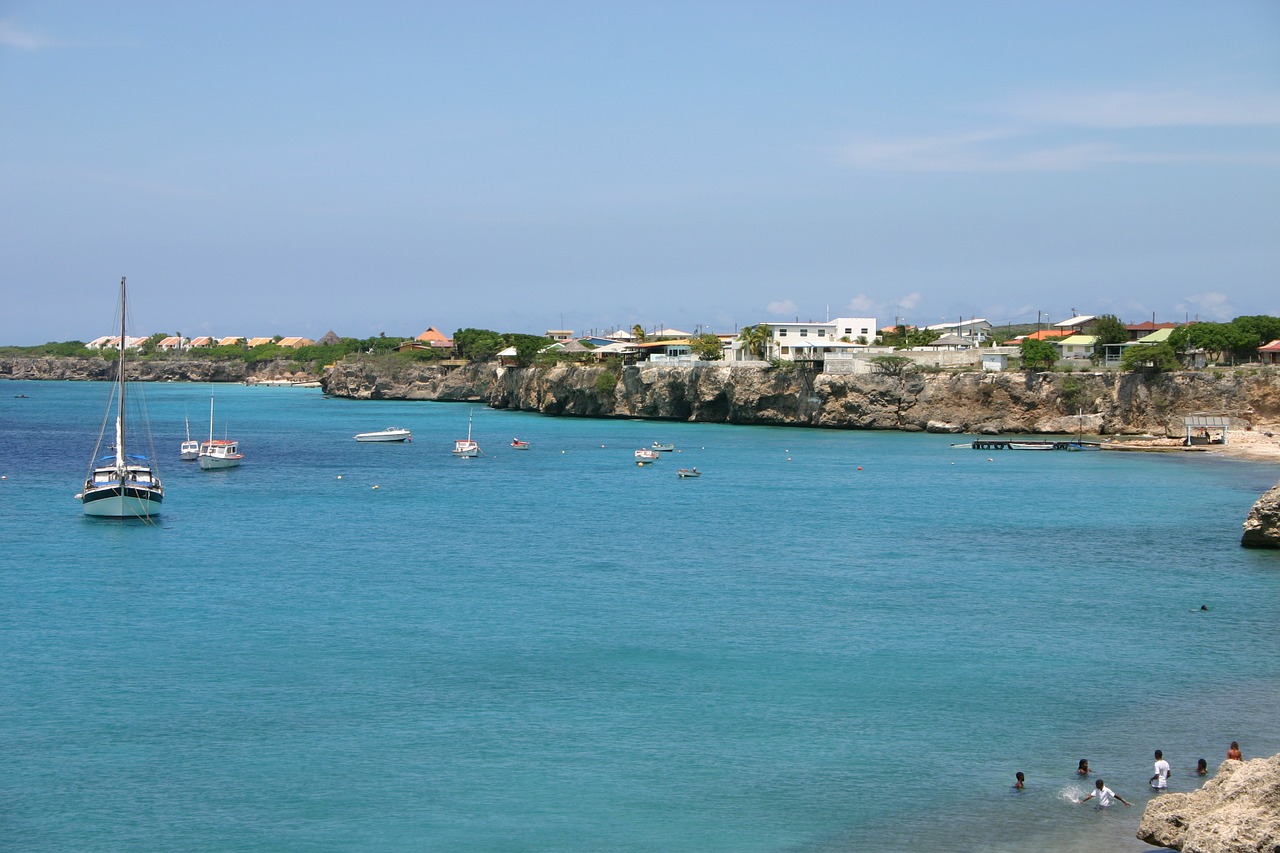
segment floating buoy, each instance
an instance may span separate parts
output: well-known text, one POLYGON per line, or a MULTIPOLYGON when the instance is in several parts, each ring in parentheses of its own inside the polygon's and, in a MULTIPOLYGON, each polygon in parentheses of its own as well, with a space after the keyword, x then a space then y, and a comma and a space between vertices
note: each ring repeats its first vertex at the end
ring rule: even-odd
POLYGON ((373 490, 377 490, 381 487, 380 486, 375 484, 372 487, 373 490))
POLYGON ((339 480, 343 479, 343 475, 337 475, 337 479, 339 480))
POLYGON ((860 466, 858 466, 857 469, 858 471, 862 471, 864 469, 860 466))

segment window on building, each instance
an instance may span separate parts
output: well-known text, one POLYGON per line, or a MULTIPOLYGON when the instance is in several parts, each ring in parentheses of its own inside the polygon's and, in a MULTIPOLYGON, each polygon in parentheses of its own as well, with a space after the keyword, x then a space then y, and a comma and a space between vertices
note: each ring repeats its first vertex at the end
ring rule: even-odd
POLYGON ((825 337, 825 329, 819 327, 818 332, 818 337, 825 337))
POLYGON ((778 337, 787 337, 787 329, 783 328, 778 329, 778 337))
POLYGON ((803 328, 799 330, 799 337, 808 337, 808 328, 803 328))

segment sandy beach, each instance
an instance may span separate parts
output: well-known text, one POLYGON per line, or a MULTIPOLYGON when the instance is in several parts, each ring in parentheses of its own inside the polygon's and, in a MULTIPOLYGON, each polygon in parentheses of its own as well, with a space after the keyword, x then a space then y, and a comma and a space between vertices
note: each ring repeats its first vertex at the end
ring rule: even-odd
POLYGON ((1280 462, 1280 422, 1255 423, 1250 430, 1232 430, 1229 436, 1227 445, 1214 447, 1213 450, 1232 457, 1272 462, 1280 462))
POLYGON ((1257 423, 1250 429, 1235 429, 1230 432, 1228 445, 1203 445, 1192 448, 1184 448, 1181 438, 1164 437, 1117 440, 1103 449, 1121 449, 1177 452, 1184 449, 1219 454, 1236 458, 1280 463, 1280 422, 1257 423))

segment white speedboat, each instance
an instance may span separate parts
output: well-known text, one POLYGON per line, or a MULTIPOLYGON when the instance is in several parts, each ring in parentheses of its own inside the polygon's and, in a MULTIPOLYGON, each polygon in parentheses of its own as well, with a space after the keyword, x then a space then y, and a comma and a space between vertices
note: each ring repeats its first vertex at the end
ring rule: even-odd
POLYGON ((214 399, 211 393, 210 406, 210 436, 209 440, 201 444, 198 460, 201 470, 221 470, 239 466, 243 462, 244 456, 238 449, 238 441, 229 439, 213 439, 214 417, 214 399))
POLYGON ((356 434, 354 437, 357 442, 400 442, 411 441, 412 437, 410 430, 396 427, 389 427, 383 430, 356 434))
MULTIPOLYGON (((127 452, 133 445, 127 444, 132 423, 126 424, 127 399, 125 331, 126 305, 126 284, 122 277, 120 288, 120 339, 117 364, 117 378, 112 401, 108 403, 108 416, 113 403, 116 409, 114 445, 107 445, 114 452, 100 456, 109 419, 105 417, 82 493, 76 494, 86 515, 107 518, 149 518, 159 514, 164 497, 164 489, 156 469, 145 455, 127 452)), ((144 420, 138 432, 148 432, 144 420)), ((149 433, 145 442, 150 445, 149 433)))
POLYGON ((634 451, 634 456, 638 465, 650 464, 659 458, 659 452, 648 448, 641 448, 634 451))
POLYGON ((481 452, 478 443, 472 439, 472 417, 469 411, 468 426, 468 430, 466 439, 459 439, 455 440, 452 452, 455 456, 462 458, 471 458, 478 457, 481 452))
POLYGON ((1009 445, 1012 450, 1051 450, 1056 449, 1052 443, 1038 442, 1025 442, 1011 441, 1009 445))
POLYGON ((651 445, 651 449, 658 452, 673 452, 675 448, 675 445, 671 443, 660 443, 655 441, 651 445))

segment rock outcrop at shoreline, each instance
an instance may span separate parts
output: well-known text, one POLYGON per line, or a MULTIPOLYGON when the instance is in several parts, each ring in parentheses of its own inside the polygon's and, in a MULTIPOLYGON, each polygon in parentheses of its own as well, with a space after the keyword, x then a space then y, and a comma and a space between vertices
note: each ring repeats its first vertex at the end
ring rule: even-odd
POLYGON ((633 417, 724 423, 989 434, 1011 433, 1182 434, 1181 414, 1197 411, 1228 411, 1246 418, 1280 418, 1280 371, 1251 369, 1238 371, 1182 372, 1152 376, 1111 372, 1077 373, 952 372, 887 375, 835 375, 760 367, 717 365, 681 366, 645 364, 623 368, 566 365, 507 369, 489 364, 450 368, 393 359, 356 359, 342 361, 326 372, 321 384, 329 394, 360 399, 405 399, 483 402, 494 407, 582 417, 633 417))
MULTIPOLYGON (((262 381, 315 381, 316 377, 295 363, 282 361, 250 364, 242 361, 221 361, 190 359, 129 360, 127 367, 129 378, 139 381, 157 382, 174 381, 221 383, 231 382, 236 383, 262 381)), ((98 357, 72 358, 44 356, 0 358, 0 379, 74 381, 114 381, 115 362, 98 357)))
POLYGON ((1267 492, 1254 504, 1243 525, 1243 532, 1241 543, 1242 547, 1280 549, 1280 483, 1267 492))
POLYGON ((1137 835, 1140 839, 1156 846, 1173 848, 1184 853, 1277 853, 1280 849, 1280 755, 1269 758, 1244 761, 1227 760, 1220 765, 1215 776, 1198 791, 1191 793, 1170 793, 1157 796, 1147 804, 1137 835))

